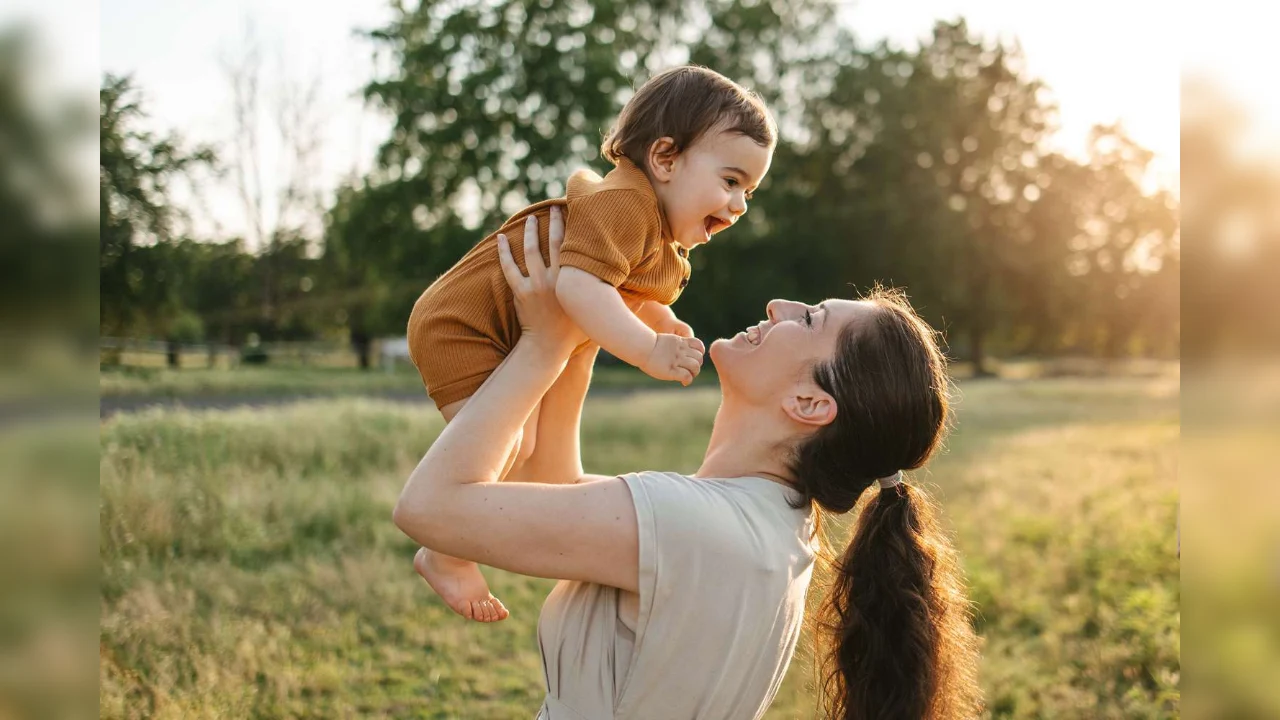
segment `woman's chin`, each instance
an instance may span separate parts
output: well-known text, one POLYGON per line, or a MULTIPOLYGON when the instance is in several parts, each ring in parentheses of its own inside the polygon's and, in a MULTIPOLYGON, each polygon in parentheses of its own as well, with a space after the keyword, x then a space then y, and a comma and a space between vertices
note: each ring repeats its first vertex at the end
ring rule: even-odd
POLYGON ((737 354, 742 351, 747 349, 739 346, 747 344, 743 338, 736 336, 732 338, 720 338, 712 342, 708 349, 707 356, 716 367, 718 372, 722 367, 725 360, 728 356, 737 354))
POLYGON ((733 338, 720 338, 713 341, 709 347, 707 353, 707 357, 711 360, 713 364, 719 367, 721 363, 721 359, 725 357, 726 353, 731 353, 735 342, 733 338))

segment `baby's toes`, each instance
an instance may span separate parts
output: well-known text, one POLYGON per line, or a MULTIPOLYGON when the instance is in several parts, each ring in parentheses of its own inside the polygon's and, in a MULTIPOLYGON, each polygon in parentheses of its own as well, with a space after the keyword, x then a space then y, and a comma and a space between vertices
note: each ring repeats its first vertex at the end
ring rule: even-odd
POLYGON ((492 598, 492 602, 495 610, 495 621, 500 621, 506 619, 510 614, 501 601, 496 598, 492 598))

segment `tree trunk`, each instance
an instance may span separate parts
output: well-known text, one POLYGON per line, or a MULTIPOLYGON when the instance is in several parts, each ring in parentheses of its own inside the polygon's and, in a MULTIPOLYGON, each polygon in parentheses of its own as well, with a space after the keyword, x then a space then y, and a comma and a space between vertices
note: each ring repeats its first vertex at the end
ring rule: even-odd
POLYGON ((986 367, 985 360, 984 342, 986 333, 986 329, 979 324, 974 324, 970 330, 970 349, 974 370, 974 377, 992 377, 994 374, 986 367))
POLYGON ((359 368, 366 371, 370 368, 371 339, 368 334, 362 330, 353 329, 351 332, 351 344, 358 356, 359 368))

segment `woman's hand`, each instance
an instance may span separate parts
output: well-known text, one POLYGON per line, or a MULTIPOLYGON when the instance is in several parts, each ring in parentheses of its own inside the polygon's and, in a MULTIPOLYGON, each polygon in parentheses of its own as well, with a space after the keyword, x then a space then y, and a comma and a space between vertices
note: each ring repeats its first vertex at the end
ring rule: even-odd
POLYGON ((556 296, 556 286, 559 273, 559 254, 564 234, 563 217, 560 208, 553 206, 550 210, 549 247, 550 262, 549 267, 543 263, 539 245, 537 217, 530 215, 526 221, 524 235, 524 256, 529 275, 525 277, 515 262, 505 235, 498 235, 499 259, 504 276, 514 295, 514 304, 522 329, 522 341, 526 338, 534 342, 545 342, 555 349, 571 349, 588 338, 563 310, 556 296))

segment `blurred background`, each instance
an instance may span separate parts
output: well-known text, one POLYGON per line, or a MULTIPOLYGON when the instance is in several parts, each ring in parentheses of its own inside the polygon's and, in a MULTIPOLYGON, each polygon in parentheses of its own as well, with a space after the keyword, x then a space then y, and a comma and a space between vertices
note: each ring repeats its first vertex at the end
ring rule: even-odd
MULTIPOLYGON (((1265 54, 1276 11, 1249 9, 1239 0, 1179 10, 1156 2, 1084 2, 1062 7, 991 0, 914 2, 517 0, 486 2, 236 2, 205 4, 118 0, 97 5, 7 2, 0 22, 0 424, 0 716, 75 716, 94 699, 85 635, 100 622, 99 699, 103 716, 526 716, 540 693, 531 628, 546 585, 498 575, 520 612, 497 636, 454 624, 408 574, 408 547, 385 522, 401 482, 439 428, 402 346, 405 322, 416 295, 523 204, 559 194, 574 168, 605 170, 598 142, 634 89, 654 72, 684 61, 706 65, 762 93, 783 133, 770 173, 740 225, 692 255, 694 277, 676 310, 708 341, 758 321, 769 298, 849 297, 877 282, 905 287, 920 312, 945 335, 962 395, 958 433, 932 474, 963 550, 988 648, 984 678, 992 717, 1272 717, 1279 713, 1280 524, 1268 459, 1277 423, 1280 268, 1280 101, 1265 54), (1194 591, 1191 668, 1182 681, 1180 575, 1194 591), (98 90, 99 136, 92 137, 90 83, 98 90), (513 671, 495 680, 476 669, 496 662, 513 671), (91 211, 100 212, 98 253, 93 252, 91 211), (96 201, 89 156, 99 148, 96 201)), ((714 371, 680 394, 601 361, 589 403, 588 470, 693 469, 714 406, 714 371), (691 420, 663 447, 670 416, 691 420)), ((811 717, 814 695, 801 657, 771 717, 811 717)))
MULTIPOLYGON (((1122 31, 1101 29, 1082 10, 1072 19, 1008 7, 938 3, 895 11, 886 4, 565 2, 425 4, 421 8, 343 3, 310 5, 304 18, 287 2, 189 9, 158 2, 108 3, 102 16, 101 327, 103 365, 192 367, 289 361, 328 341, 337 352, 315 361, 367 367, 378 363, 379 340, 403 336, 408 308, 425 287, 503 219, 530 202, 562 194, 566 177, 578 167, 607 171, 598 143, 635 87, 655 71, 685 61, 707 65, 763 93, 779 119, 783 136, 772 171, 741 227, 693 255, 695 277, 678 310, 707 339, 731 334, 761 317, 767 299, 848 296, 876 281, 907 286, 927 318, 947 332, 953 355, 983 374, 1015 358, 1173 358, 1178 348, 1177 81, 1171 40, 1121 47, 1122 31), (1074 29, 1101 54, 1055 38, 1074 29)), ((1117 11, 1116 26, 1148 21, 1134 8, 1117 11)))
POLYGON ((1187 597, 1185 710, 1192 717, 1273 717, 1280 714, 1280 491, 1272 459, 1280 434, 1280 286, 1274 281, 1280 262, 1280 93, 1272 92, 1274 59, 1268 27, 1280 20, 1280 10, 1231 2, 1216 8, 1185 7, 1181 142, 1184 155, 1182 221, 1185 239, 1183 420, 1181 449, 1182 499, 1182 578, 1187 597))

